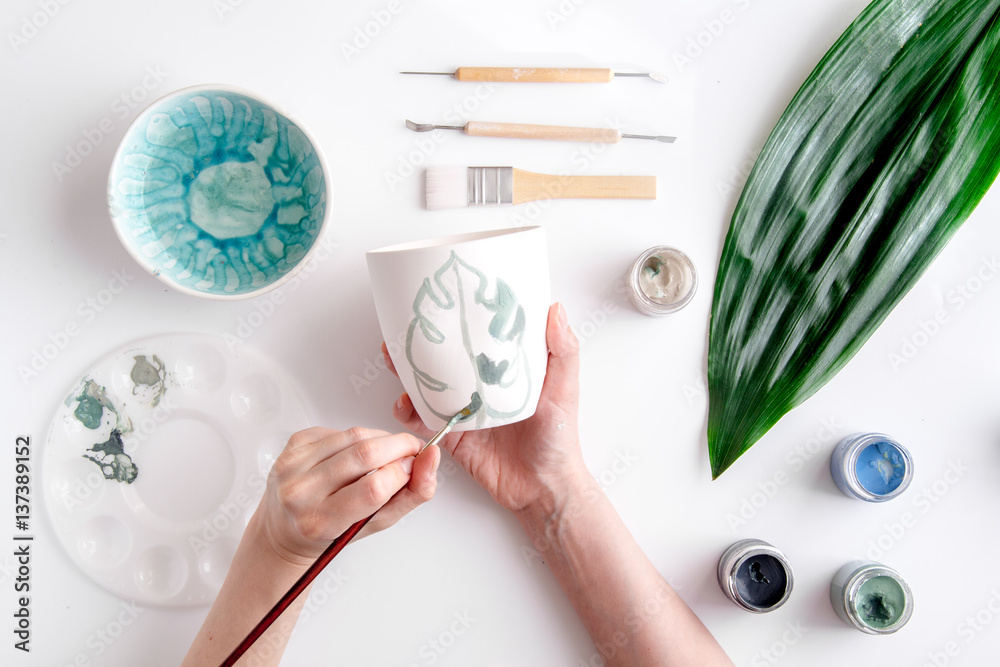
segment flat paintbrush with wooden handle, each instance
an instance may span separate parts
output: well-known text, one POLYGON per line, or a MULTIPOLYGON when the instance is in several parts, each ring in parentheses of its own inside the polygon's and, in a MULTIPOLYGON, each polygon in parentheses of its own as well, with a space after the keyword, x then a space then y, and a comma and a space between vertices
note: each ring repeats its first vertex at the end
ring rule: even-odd
POLYGON ((426 171, 426 203, 428 209, 458 208, 463 207, 514 204, 546 199, 656 199, 656 176, 644 176, 548 175, 507 167, 428 167, 426 171))

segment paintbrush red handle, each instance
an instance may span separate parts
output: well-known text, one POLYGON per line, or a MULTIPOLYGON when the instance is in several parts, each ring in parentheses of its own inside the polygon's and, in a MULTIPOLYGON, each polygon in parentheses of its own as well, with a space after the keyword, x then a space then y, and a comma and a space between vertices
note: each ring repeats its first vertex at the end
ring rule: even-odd
POLYGON ((373 514, 357 522, 348 528, 345 532, 335 539, 289 590, 256 625, 222 663, 220 667, 232 667, 244 654, 277 619, 283 612, 312 582, 319 574, 348 543, 355 537, 374 515, 373 514))

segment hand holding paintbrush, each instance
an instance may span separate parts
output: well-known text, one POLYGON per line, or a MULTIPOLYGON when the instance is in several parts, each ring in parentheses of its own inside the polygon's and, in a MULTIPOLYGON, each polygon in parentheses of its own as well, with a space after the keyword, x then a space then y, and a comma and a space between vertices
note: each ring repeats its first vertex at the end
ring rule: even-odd
MULTIPOLYGON (((187 667, 218 666, 246 635, 301 578, 336 537, 339 550, 356 534, 363 535, 385 529, 434 495, 440 452, 436 446, 420 452, 425 442, 407 433, 392 434, 372 429, 336 430, 316 427, 294 434, 270 470, 263 496, 228 567, 228 576, 183 664, 187 667), (367 524, 357 525, 376 511, 376 515, 367 524)), ((305 596, 300 596, 249 652, 262 665, 276 665, 305 596)), ((226 566, 218 557, 225 554, 225 543, 209 545, 216 558, 207 561, 226 566)), ((202 574, 216 578, 225 572, 214 568, 202 574)))
MULTIPOLYGON (((352 540, 358 535, 380 510, 376 511, 353 524, 345 531, 332 541, 280 599, 263 616, 243 639, 220 664, 224 667, 231 667, 248 651, 325 568, 343 549, 352 540)), ((421 447, 418 456, 431 446, 436 444, 457 424, 473 417, 482 408, 482 402, 478 394, 473 394, 470 404, 457 413, 445 426, 442 430, 421 447)), ((286 526, 286 517, 278 517, 276 526, 292 530, 299 537, 309 538, 314 529, 308 526, 310 517, 308 514, 301 519, 298 525, 293 521, 291 526, 286 526)), ((280 504, 284 510, 290 504, 295 504, 294 500, 290 498, 280 504)), ((362 478, 381 473, 381 466, 362 478)), ((322 506, 313 510, 312 515, 324 513, 322 506)), ((308 457, 312 452, 300 455, 308 457)), ((374 449, 376 445, 371 445, 368 449, 374 449)), ((408 473, 413 471, 412 463, 408 473)), ((356 459, 360 454, 352 454, 356 459)), ((297 458, 294 453, 290 458, 297 458)), ((278 477, 283 474, 279 470, 278 477)), ((313 493, 309 489, 305 493, 313 493)))

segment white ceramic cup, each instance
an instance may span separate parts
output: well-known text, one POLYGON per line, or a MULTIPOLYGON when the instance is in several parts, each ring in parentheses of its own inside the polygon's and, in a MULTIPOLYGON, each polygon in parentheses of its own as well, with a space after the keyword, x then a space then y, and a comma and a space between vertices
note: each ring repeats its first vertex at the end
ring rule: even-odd
POLYGON ((399 376, 420 417, 431 430, 439 430, 451 417, 470 404, 477 393, 483 404, 474 417, 456 425, 455 430, 488 428, 524 420, 535 412, 547 365, 546 325, 550 296, 548 261, 544 231, 540 226, 456 235, 391 246, 366 253, 375 304, 384 338, 399 376))

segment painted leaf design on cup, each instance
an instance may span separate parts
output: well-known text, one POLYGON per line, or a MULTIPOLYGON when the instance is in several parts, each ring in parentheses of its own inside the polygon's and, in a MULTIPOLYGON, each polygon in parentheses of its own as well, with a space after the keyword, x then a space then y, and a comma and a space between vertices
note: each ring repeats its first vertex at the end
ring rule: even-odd
POLYGON ((468 405, 474 392, 478 392, 484 404, 476 416, 476 427, 483 427, 488 419, 504 420, 516 417, 526 408, 531 394, 531 379, 524 347, 525 311, 510 286, 498 276, 492 283, 483 272, 461 259, 453 250, 447 261, 421 284, 413 304, 414 316, 407 331, 406 354, 421 397, 433 414, 446 421, 468 405))

